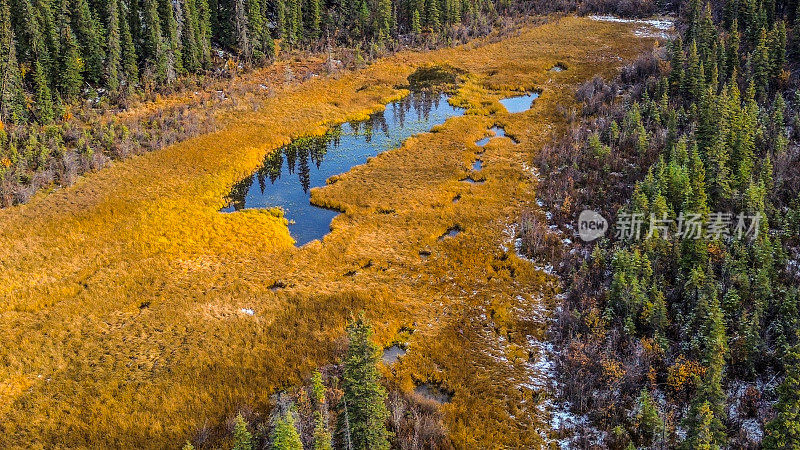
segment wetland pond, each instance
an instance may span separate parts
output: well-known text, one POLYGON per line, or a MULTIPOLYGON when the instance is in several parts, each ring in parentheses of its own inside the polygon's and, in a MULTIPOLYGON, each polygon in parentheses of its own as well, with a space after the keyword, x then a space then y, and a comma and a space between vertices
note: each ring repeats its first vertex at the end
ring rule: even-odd
MULTIPOLYGON (((368 159, 390 149, 397 148, 409 137, 428 131, 451 117, 463 115, 464 110, 448 104, 449 95, 439 92, 422 90, 413 92, 401 100, 388 104, 384 111, 373 114, 367 120, 347 123, 331 128, 324 136, 300 138, 266 156, 262 166, 233 187, 228 197, 229 203, 221 212, 231 213, 245 209, 281 207, 289 223, 289 232, 299 246, 323 237, 330 232, 330 223, 340 212, 310 204, 310 189, 325 185, 329 177, 349 171, 352 167, 366 163, 368 159)), ((510 112, 529 110, 537 92, 500 100, 510 112)), ((492 128, 496 135, 503 135, 502 129, 492 128)))
POLYGON ((533 102, 541 95, 537 92, 532 92, 521 95, 505 98, 500 100, 500 103, 506 108, 509 113, 517 113, 524 112, 532 108, 533 102))
POLYGON ((448 95, 438 92, 421 91, 413 92, 401 100, 388 104, 385 110, 371 115, 368 120, 348 123, 332 128, 325 136, 300 138, 267 156, 262 167, 234 186, 229 196, 230 204, 221 212, 232 212, 250 208, 263 208, 282 207, 289 222, 290 233, 300 246, 329 233, 331 220, 340 212, 315 206, 310 203, 310 188, 324 186, 329 177, 344 173, 384 151, 399 147, 408 137, 428 131, 433 127, 443 123, 450 117, 462 115, 463 109, 451 106, 448 102, 448 95))

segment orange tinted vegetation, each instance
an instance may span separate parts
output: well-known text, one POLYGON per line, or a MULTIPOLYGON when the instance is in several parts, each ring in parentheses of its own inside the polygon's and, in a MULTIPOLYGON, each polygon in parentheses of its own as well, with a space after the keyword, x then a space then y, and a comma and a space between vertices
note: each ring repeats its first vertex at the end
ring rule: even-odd
POLYGON ((221 424, 244 405, 266 412, 270 393, 305 379, 340 350, 344 327, 354 312, 365 309, 383 343, 395 341, 402 327, 414 328, 408 354, 386 374, 406 390, 423 381, 439 382, 455 393, 452 402, 443 406, 446 425, 457 447, 536 446, 544 426, 535 406, 545 398, 530 385, 529 355, 537 356, 528 338, 543 335, 541 319, 531 312, 552 297, 555 288, 546 276, 508 250, 504 230, 534 198, 535 179, 523 163, 565 122, 557 106, 572 106, 575 86, 596 74, 611 76, 621 64, 654 43, 634 36, 630 26, 569 17, 522 30, 512 38, 423 53, 406 52, 378 61, 362 71, 282 86, 265 96, 258 111, 242 110, 225 117, 220 131, 119 163, 80 180, 72 187, 35 198, 30 204, 0 211, 0 336, 5 344, 0 352, 0 445, 176 447, 204 426, 221 424), (333 232, 322 241, 296 249, 278 212, 251 210, 233 214, 217 214, 231 185, 260 165, 265 153, 300 135, 324 130, 326 124, 362 117, 403 92, 396 89, 418 65, 445 61, 468 72, 455 101, 471 111, 341 176, 336 183, 313 192, 313 201, 347 211, 333 221, 333 232), (462 183, 477 150, 473 143, 493 124, 502 124, 519 145, 504 137, 486 145, 481 184, 462 183), (529 112, 509 116, 496 100, 511 90, 542 88, 542 95, 529 112), (437 239, 455 224, 464 231, 451 239, 437 239), (547 70, 560 61, 570 69, 557 74, 547 70), (254 317, 240 312, 242 308, 254 309, 254 317), (280 281, 286 288, 269 289, 280 281))

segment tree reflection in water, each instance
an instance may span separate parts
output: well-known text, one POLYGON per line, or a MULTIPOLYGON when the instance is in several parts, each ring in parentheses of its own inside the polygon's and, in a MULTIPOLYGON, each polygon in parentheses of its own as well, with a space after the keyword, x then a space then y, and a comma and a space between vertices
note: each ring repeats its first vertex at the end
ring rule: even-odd
POLYGON ((324 135, 299 138, 266 156, 262 166, 251 176, 245 178, 233 187, 229 196, 229 205, 222 212, 231 212, 249 208, 282 207, 296 224, 291 226, 292 235, 299 243, 307 238, 318 238, 325 234, 330 220, 335 213, 309 204, 309 192, 311 188, 324 185, 327 177, 346 172, 356 165, 364 163, 368 157, 399 146, 408 137, 423 132, 453 116, 461 114, 463 110, 453 107, 447 103, 447 96, 438 92, 422 91, 413 93, 401 100, 388 105, 384 111, 371 115, 367 120, 348 123, 332 128, 324 135), (321 224, 301 225, 300 220, 319 220, 321 224), (309 234, 299 237, 295 234, 309 234))

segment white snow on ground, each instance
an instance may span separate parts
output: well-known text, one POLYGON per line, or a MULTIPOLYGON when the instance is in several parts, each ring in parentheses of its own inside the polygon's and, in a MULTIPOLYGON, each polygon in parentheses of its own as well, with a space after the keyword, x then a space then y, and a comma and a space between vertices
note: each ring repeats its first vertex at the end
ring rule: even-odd
POLYGON ((763 431, 759 423, 756 419, 747 419, 742 422, 741 426, 747 435, 748 439, 752 442, 760 443, 763 438, 763 431))
POLYGON ((239 311, 247 315, 252 316, 256 313, 254 311, 253 309, 243 308, 239 311))
POLYGON ((672 19, 667 17, 655 19, 649 19, 645 20, 639 19, 626 19, 608 15, 593 15, 589 17, 593 20, 604 22, 627 23, 641 25, 633 31, 636 36, 643 37, 655 37, 668 40, 674 28, 674 23, 672 19))

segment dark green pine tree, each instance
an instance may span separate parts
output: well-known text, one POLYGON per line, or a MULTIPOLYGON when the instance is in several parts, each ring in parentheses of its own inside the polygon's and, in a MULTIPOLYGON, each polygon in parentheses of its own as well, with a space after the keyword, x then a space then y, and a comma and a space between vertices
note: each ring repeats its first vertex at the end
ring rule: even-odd
POLYGON ((755 91, 757 98, 763 98, 768 91, 771 71, 770 62, 770 55, 769 48, 767 44, 767 37, 766 32, 762 29, 757 45, 751 54, 749 62, 750 66, 751 76, 755 87, 755 91))
POLYGON ((173 83, 184 71, 180 43, 180 38, 177 28, 177 20, 172 0, 160 0, 159 5, 159 12, 161 29, 163 33, 163 46, 165 51, 166 61, 166 72, 165 83, 173 83))
POLYGON ((706 175, 704 163, 701 159, 697 145, 693 145, 690 157, 689 173, 690 177, 691 195, 687 200, 686 211, 696 214, 700 214, 705 221, 708 218, 710 211, 708 206, 705 177, 706 175))
POLYGON ((104 32, 101 25, 97 19, 93 16, 87 0, 72 0, 70 7, 70 23, 77 39, 84 66, 84 77, 89 81, 98 84, 102 84, 105 73, 104 63, 105 55, 102 44, 103 36, 104 32))
POLYGON ((137 60, 137 55, 130 27, 130 23, 128 19, 130 15, 130 9, 124 9, 124 4, 123 0, 118 0, 118 10, 120 21, 119 27, 120 31, 121 59, 121 78, 125 83, 125 90, 129 93, 138 83, 139 74, 137 60))
POLYGON ((123 68, 122 65, 122 38, 120 28, 120 21, 119 4, 117 0, 109 0, 106 6, 107 22, 107 58, 105 66, 106 72, 106 84, 109 90, 113 92, 117 91, 121 85, 123 68))
MULTIPOLYGON (((722 422, 725 417, 725 407, 727 398, 722 386, 723 377, 725 366, 725 359, 728 350, 725 326, 716 289, 710 289, 708 297, 708 308, 704 325, 701 329, 703 340, 703 360, 706 370, 698 393, 704 401, 708 403, 715 417, 713 429, 718 442, 723 443, 725 439, 725 428, 722 422)), ((710 281, 714 282, 713 277, 709 277, 710 281)))
POLYGON ((285 19, 287 24, 285 37, 290 45, 295 45, 299 43, 302 37, 302 0, 286 0, 285 5, 285 19))
POLYGON ((248 425, 242 415, 238 413, 234 423, 233 438, 234 440, 232 450, 253 450, 253 437, 251 433, 248 429, 248 425))
POLYGON ((698 50, 703 61, 709 61, 712 55, 712 45, 717 39, 717 29, 713 22, 710 3, 706 3, 704 8, 702 17, 699 24, 697 42, 698 50))
POLYGON ((161 26, 161 22, 159 14, 158 0, 143 0, 143 24, 144 29, 143 36, 143 46, 146 69, 149 73, 147 77, 153 81, 162 82, 166 80, 168 60, 164 43, 162 39, 161 26))
POLYGON ((729 31, 725 52, 726 56, 725 75, 725 79, 730 79, 734 73, 740 73, 739 60, 739 56, 740 38, 738 28, 738 21, 734 20, 731 26, 730 33, 729 31))
POLYGON ((418 9, 414 8, 412 13, 411 28, 411 33, 416 36, 421 34, 421 24, 420 13, 418 9))
POLYGON ((315 411, 314 418, 314 425, 312 450, 332 450, 332 436, 328 429, 324 416, 320 411, 315 411))
POLYGON ((687 63, 687 68, 684 85, 684 91, 692 101, 699 101, 704 93, 704 71, 698 52, 696 42, 691 42, 689 49, 689 53, 687 63))
POLYGON ((392 26, 392 5, 391 0, 379 0, 375 6, 375 14, 374 35, 379 41, 383 42, 389 39, 390 37, 392 26))
POLYGON ((368 4, 366 0, 360 0, 359 5, 357 12, 357 22, 356 35, 358 39, 365 39, 369 32, 369 27, 370 13, 368 4))
MULTIPOLYGON (((269 28, 269 22, 267 16, 268 10, 268 6, 266 2, 251 0, 248 4, 250 9, 249 16, 249 21, 251 29, 251 34, 254 50, 254 56, 257 61, 262 62, 266 59, 270 59, 274 57, 275 47, 269 28)), ((314 38, 315 40, 320 37, 321 17, 321 12, 318 8, 316 13, 319 19, 316 24, 317 31, 314 38)), ((319 8, 319 3, 316 7, 319 8)))
POLYGON ((360 450, 375 449, 389 449, 388 434, 386 423, 388 416, 388 411, 385 404, 387 396, 385 390, 381 384, 377 366, 379 359, 378 349, 371 341, 372 331, 370 326, 362 316, 350 325, 347 330, 349 345, 344 364, 343 384, 347 418, 349 423, 351 441, 354 449, 360 450))
POLYGON ((287 20, 287 7, 286 0, 275 0, 274 4, 275 24, 275 31, 277 39, 282 39, 287 37, 289 30, 287 20))
POLYGON ((702 402, 690 410, 690 420, 691 424, 686 441, 684 441, 683 446, 686 450, 718 450, 722 447, 715 441, 714 425, 717 419, 707 402, 702 402))
POLYGON ((82 88, 83 80, 82 74, 83 70, 83 66, 79 48, 71 28, 66 18, 68 13, 66 9, 68 6, 68 1, 64 0, 63 4, 61 25, 60 36, 60 44, 61 52, 58 59, 59 72, 58 89, 64 101, 69 102, 76 99, 80 96, 82 88))
POLYGON ((709 148, 705 151, 708 181, 707 185, 712 204, 719 206, 731 197, 730 172, 730 157, 728 148, 726 144, 726 140, 730 131, 731 109, 729 97, 730 85, 735 83, 732 79, 717 99, 719 106, 718 110, 719 118, 715 135, 709 148))
POLYGON ((700 23, 702 12, 702 6, 699 0, 690 0, 686 10, 687 15, 686 20, 687 30, 686 28, 685 37, 687 42, 698 41, 700 34, 700 23))
MULTIPOLYGON (((697 298, 694 314, 695 321, 699 322, 700 352, 706 371, 702 379, 694 379, 697 389, 686 420, 688 435, 685 448, 719 448, 725 444, 726 430, 723 424, 725 414, 726 396, 722 386, 722 382, 727 351, 727 342, 724 321, 717 295, 716 283, 712 275, 700 276, 700 283, 692 283, 696 288, 697 298)), ((702 272, 699 267, 693 271, 694 276, 702 272)))
POLYGON ((201 65, 204 69, 210 67, 211 61, 211 43, 213 32, 211 18, 211 8, 209 0, 196 0, 198 15, 198 31, 197 40, 200 47, 201 65))
POLYGON ((679 35, 672 43, 670 63, 669 84, 673 93, 678 92, 683 88, 685 81, 685 73, 684 68, 685 62, 682 41, 679 35))
POLYGON ((285 413, 276 418, 274 427, 271 438, 272 444, 271 448, 274 450, 303 450, 303 445, 296 427, 294 414, 291 406, 285 413))
POLYGON ((439 4, 439 0, 426 0, 426 23, 427 27, 434 31, 438 31, 441 25, 441 14, 439 4))
POLYGON ((320 0, 306 0, 304 11, 305 13, 305 37, 308 42, 313 42, 320 38, 321 34, 322 20, 322 12, 323 6, 320 0))
POLYGON ((11 15, 8 0, 0 0, 0 117, 3 122, 19 123, 24 121, 26 114, 25 101, 21 76, 16 55, 16 45, 11 20, 11 15))
POLYGON ((769 34, 768 45, 770 56, 769 55, 770 76, 773 81, 779 80, 786 61, 786 42, 787 38, 785 24, 783 20, 781 20, 776 22, 769 34))
POLYGON ((785 356, 786 377, 778 389, 779 395, 778 401, 775 405, 776 417, 766 426, 766 435, 763 442, 763 447, 768 450, 789 449, 800 449, 800 347, 796 347, 785 356))
POLYGON ((252 61, 253 53, 253 48, 251 44, 251 36, 249 32, 250 27, 245 0, 233 0, 233 21, 235 37, 235 46, 238 51, 239 55, 247 61, 252 61))
POLYGON ((48 82, 52 93, 55 94, 55 86, 57 85, 58 69, 56 62, 57 56, 60 52, 59 43, 59 27, 54 19, 54 6, 58 6, 58 2, 52 2, 48 0, 33 0, 32 4, 36 12, 35 16, 38 22, 38 26, 44 43, 44 51, 38 58, 47 72, 48 82))
POLYGON ((34 96, 33 107, 34 115, 39 122, 45 124, 52 122, 54 118, 54 111, 51 91, 49 87, 47 77, 42 65, 39 61, 35 61, 33 65, 32 75, 33 92, 34 96))

